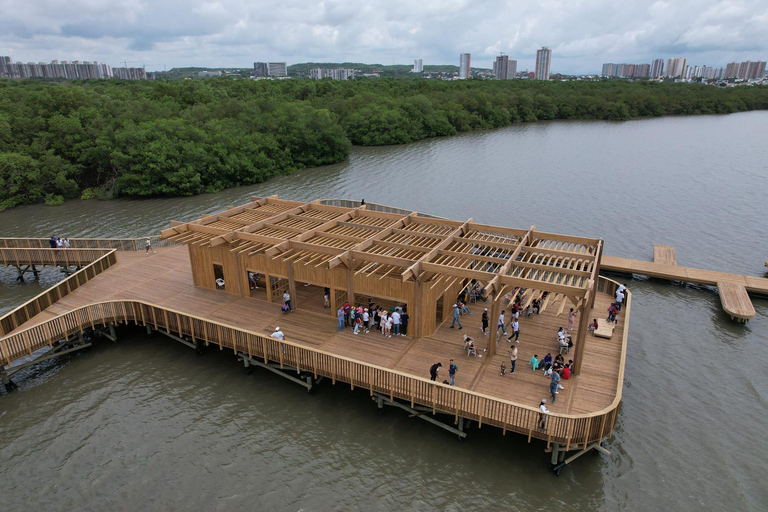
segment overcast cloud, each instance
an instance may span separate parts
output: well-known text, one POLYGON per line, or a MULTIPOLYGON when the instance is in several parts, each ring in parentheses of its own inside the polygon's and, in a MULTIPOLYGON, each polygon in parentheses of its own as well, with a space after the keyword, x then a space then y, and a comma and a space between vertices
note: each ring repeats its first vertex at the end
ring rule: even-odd
POLYGON ((443 0, 256 0, 0 0, 0 55, 10 55, 14 61, 99 60, 115 66, 127 62, 130 67, 145 64, 148 70, 163 70, 163 66, 250 67, 254 61, 321 62, 412 63, 414 58, 422 58, 425 64, 458 64, 458 53, 471 52, 473 66, 490 68, 494 57, 501 51, 518 60, 518 70, 533 69, 536 49, 544 45, 552 49, 552 72, 575 73, 599 72, 603 62, 649 62, 654 58, 687 57, 691 65, 721 66, 731 61, 768 59, 768 0, 541 0, 537 1, 443 0))

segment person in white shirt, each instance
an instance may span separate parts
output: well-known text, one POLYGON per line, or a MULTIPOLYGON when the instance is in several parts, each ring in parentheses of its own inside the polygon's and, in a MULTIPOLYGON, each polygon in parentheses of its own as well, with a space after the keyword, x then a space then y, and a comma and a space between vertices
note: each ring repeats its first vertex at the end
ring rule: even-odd
POLYGON ((293 311, 291 301, 291 297, 288 291, 286 291, 283 296, 284 302, 284 303, 288 308, 292 313, 293 311))
MULTIPOLYGON (((285 337, 283 332, 281 331, 279 327, 276 327, 274 332, 272 333, 271 337, 280 341, 283 341, 285 337)), ((286 352, 285 345, 281 343, 280 342, 280 346, 283 353, 285 353, 286 352)))
POLYGON ((550 411, 546 408, 546 404, 547 400, 546 399, 542 399, 539 406, 540 411, 539 418, 539 427, 544 430, 546 430, 546 418, 550 411))
POLYGON ((507 335, 505 327, 504 311, 502 310, 499 316, 497 330, 497 336, 498 334, 498 330, 501 329, 504 335, 507 335))
POLYGON ((519 343, 519 323, 516 317, 512 320, 511 325, 513 332, 508 339, 508 342, 511 342, 513 337, 514 337, 515 343, 519 343))
POLYGON ((620 311, 622 307, 623 301, 625 297, 624 293, 621 291, 617 291, 616 298, 617 307, 619 311, 620 311))
POLYGON ((397 309, 391 314, 391 318, 393 325, 393 331, 394 335, 400 335, 400 330, 401 316, 397 309))
POLYGON ((370 316, 367 308, 365 308, 363 312, 362 319, 363 321, 364 333, 368 333, 369 331, 369 324, 370 316))

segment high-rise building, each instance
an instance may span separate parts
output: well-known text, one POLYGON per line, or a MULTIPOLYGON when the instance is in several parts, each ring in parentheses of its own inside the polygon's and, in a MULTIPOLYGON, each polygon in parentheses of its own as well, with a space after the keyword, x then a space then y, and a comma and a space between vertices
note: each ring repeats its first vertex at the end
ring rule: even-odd
POLYGON ((12 65, 12 59, 8 56, 0 56, 0 78, 10 78, 11 69, 12 65))
POLYGON ((535 79, 540 80, 549 80, 551 64, 551 50, 546 46, 537 51, 535 73, 535 79))
POLYGON ((259 77, 264 77, 268 76, 268 67, 266 62, 254 62, 254 76, 259 77))
POLYGON ((277 77, 284 76, 288 76, 287 69, 287 62, 267 62, 268 75, 277 77))
POLYGON ((504 80, 509 79, 509 57, 506 55, 499 55, 495 60, 493 66, 493 72, 496 79, 500 80, 504 80))
POLYGON ((650 73, 650 77, 656 79, 663 77, 664 67, 664 60, 660 58, 653 60, 651 67, 650 73))
POLYGON ((459 78, 464 79, 469 78, 470 74, 470 63, 471 57, 470 53, 460 53, 460 63, 459 78))
POLYGON ((666 67, 666 71, 665 76, 667 77, 676 78, 680 77, 681 78, 685 76, 687 63, 687 58, 671 58, 667 60, 666 67))
POLYGON ((309 70, 309 78, 320 80, 318 79, 328 78, 334 80, 349 80, 355 78, 355 71, 351 69, 344 69, 342 68, 336 69, 314 68, 309 70))
POLYGON ((423 72, 423 68, 422 59, 415 59, 414 62, 414 66, 412 70, 413 73, 421 73, 423 72))

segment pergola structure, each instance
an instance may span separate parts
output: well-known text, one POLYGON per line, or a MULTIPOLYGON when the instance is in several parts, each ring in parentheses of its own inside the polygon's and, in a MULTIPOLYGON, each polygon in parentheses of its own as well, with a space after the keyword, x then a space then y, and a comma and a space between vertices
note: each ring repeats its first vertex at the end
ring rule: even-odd
MULTIPOLYGON (((538 298, 543 306, 560 301, 560 314, 568 303, 580 311, 583 320, 594 303, 603 240, 539 232, 534 227, 524 230, 474 223, 472 219, 462 222, 380 205, 343 200, 289 201, 272 196, 266 198, 252 197, 250 203, 186 223, 172 222, 172 227, 161 232, 163 238, 189 245, 195 285, 216 288, 216 275, 227 284, 225 291, 243 295, 248 295, 247 271, 264 274, 269 282, 279 283, 295 297, 297 281, 330 288, 334 306, 346 301, 354 304, 356 294, 386 298, 407 303, 415 337, 430 335, 439 325, 443 303, 449 305, 469 283, 480 282, 491 304, 490 327, 495 332, 504 297, 515 297, 523 291, 523 308, 538 298)), ((576 340, 575 374, 579 374, 588 322, 581 320, 576 340)), ((279 284, 266 292, 270 301, 282 292, 279 284)), ((495 351, 495 343, 488 343, 491 356, 495 351)))

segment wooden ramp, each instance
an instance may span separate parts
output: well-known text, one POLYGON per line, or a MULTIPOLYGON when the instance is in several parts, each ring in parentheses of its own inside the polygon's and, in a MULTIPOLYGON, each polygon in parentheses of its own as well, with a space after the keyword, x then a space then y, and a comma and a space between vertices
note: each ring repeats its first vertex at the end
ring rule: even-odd
POLYGON ((748 294, 768 295, 768 279, 706 270, 701 269, 677 266, 675 253, 673 248, 657 244, 654 248, 654 262, 603 255, 601 261, 601 271, 636 274, 662 279, 700 284, 718 287, 722 305, 725 311, 736 321, 745 322, 757 315, 748 294), (667 260, 665 264, 659 263, 661 259, 667 260))
POLYGON ((739 285, 729 282, 718 282, 717 286, 723 309, 730 315, 731 319, 743 323, 755 316, 756 312, 744 286, 739 285))
POLYGON ((658 245, 654 245, 654 263, 665 265, 677 266, 677 263, 675 249, 670 246, 665 245, 661 244, 656 244, 658 245))

